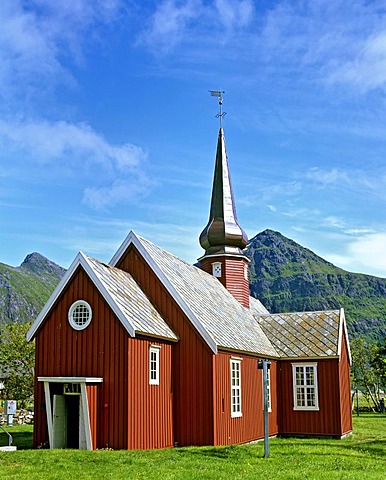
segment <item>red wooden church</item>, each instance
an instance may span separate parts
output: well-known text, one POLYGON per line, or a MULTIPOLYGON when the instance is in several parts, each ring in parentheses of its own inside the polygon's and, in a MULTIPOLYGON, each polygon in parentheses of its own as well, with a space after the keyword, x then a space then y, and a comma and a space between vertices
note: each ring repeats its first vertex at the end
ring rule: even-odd
POLYGON ((223 132, 220 127, 209 221, 199 238, 205 253, 199 260, 200 268, 190 265, 131 231, 108 265, 80 252, 27 334, 28 340, 36 339, 34 446, 48 445, 52 448, 80 448, 147 449, 189 445, 222 445, 249 442, 263 437, 263 381, 258 359, 270 359, 271 365, 268 376, 269 434, 343 436, 352 431, 350 391, 350 351, 343 310, 285 314, 270 314, 258 300, 249 296, 248 279, 248 259, 242 252, 248 240, 237 220, 223 132))

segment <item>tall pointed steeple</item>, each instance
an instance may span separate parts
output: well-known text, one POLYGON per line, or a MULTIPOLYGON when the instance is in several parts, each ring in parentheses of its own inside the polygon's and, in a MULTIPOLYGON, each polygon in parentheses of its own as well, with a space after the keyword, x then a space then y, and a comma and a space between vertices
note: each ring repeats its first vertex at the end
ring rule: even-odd
POLYGON ((242 250, 247 244, 248 240, 246 234, 238 223, 230 175, 224 135, 223 128, 219 129, 214 175, 209 219, 208 223, 200 235, 200 244, 206 250, 205 255, 224 254, 243 255, 242 250))
POLYGON ((248 268, 249 259, 244 255, 242 250, 246 247, 248 240, 247 235, 238 222, 230 175, 223 128, 220 127, 218 139, 210 210, 209 221, 200 236, 199 241, 206 254, 199 259, 201 268, 217 277, 236 299, 245 306, 249 308, 249 291, 248 268))

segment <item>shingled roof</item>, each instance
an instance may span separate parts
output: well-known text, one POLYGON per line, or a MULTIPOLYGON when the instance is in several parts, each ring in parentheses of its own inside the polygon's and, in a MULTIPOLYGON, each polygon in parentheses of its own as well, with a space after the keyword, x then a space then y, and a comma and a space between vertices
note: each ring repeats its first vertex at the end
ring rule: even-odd
POLYGON ((141 334, 152 335, 163 338, 175 340, 178 338, 170 328, 130 274, 119 269, 106 265, 90 257, 86 257, 89 263, 114 302, 119 308, 127 320, 132 326, 136 334, 141 334))
POLYGON ((48 314, 52 306, 74 274, 78 267, 82 266, 91 280, 107 302, 129 334, 133 337, 137 334, 143 334, 173 340, 179 339, 170 328, 130 274, 121 270, 106 265, 80 252, 75 259, 28 332, 26 340, 31 340, 48 314))
POLYGON ((253 315, 252 311, 242 306, 223 286, 218 279, 178 258, 147 240, 131 232, 111 261, 110 265, 115 265, 131 243, 138 249, 153 270, 215 353, 220 348, 262 355, 270 357, 277 357, 278 355, 253 315))
POLYGON ((178 338, 130 274, 114 266, 130 244, 134 245, 153 271, 181 308, 215 354, 220 349, 236 351, 272 358, 306 358, 335 357, 340 355, 342 327, 347 337, 343 309, 330 311, 270 314, 259 300, 250 296, 250 308, 245 308, 235 299, 215 277, 165 251, 151 242, 130 232, 108 266, 80 252, 27 334, 27 339, 31 340, 48 314, 51 308, 77 269, 81 265, 99 290, 130 335, 141 334, 178 341, 178 338))
POLYGON ((279 354, 281 358, 322 357, 340 356, 341 329, 344 321, 344 314, 342 308, 341 310, 273 314, 256 315, 256 318, 267 336, 279 354))

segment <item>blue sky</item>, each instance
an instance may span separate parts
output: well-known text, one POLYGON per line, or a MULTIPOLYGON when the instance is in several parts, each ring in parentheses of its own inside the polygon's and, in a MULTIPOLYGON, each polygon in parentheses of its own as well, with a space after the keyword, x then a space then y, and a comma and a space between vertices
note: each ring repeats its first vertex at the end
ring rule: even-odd
POLYGON ((168 0, 162 1, 120 0, 1 0, 0 9, 0 262, 18 266, 29 252, 37 251, 67 268, 79 250, 108 262, 131 229, 191 263, 202 254, 197 238, 207 222, 218 128, 217 102, 208 92, 209 88, 224 90, 224 127, 239 221, 250 238, 266 228, 277 230, 344 269, 386 277, 386 5, 384 1, 338 0, 281 1, 269 0, 168 0))

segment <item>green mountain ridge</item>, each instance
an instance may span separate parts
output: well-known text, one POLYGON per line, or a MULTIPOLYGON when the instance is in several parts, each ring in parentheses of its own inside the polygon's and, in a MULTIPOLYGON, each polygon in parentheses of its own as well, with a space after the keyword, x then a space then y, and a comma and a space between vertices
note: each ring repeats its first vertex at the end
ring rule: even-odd
POLYGON ((66 270, 47 259, 43 256, 36 252, 28 255, 19 267, 12 267, 0 262, 0 324, 14 322, 25 323, 33 321, 39 313, 64 274, 66 270))
POLYGON ((363 336, 369 339, 377 340, 386 339, 386 279, 375 277, 370 275, 348 272, 326 261, 311 251, 279 233, 271 230, 265 230, 251 239, 245 251, 246 255, 251 259, 250 270, 250 292, 252 296, 259 298, 271 313, 305 311, 344 308, 350 334, 354 336, 363 336))
MULTIPOLYGON (((351 273, 335 266, 314 253, 279 233, 271 230, 265 230, 251 239, 245 251, 246 255, 251 259, 250 268, 250 292, 252 296, 259 298, 271 313, 336 309, 344 306, 349 331, 352 336, 362 336, 374 340, 386 339, 386 279, 363 274, 351 273)), ((34 321, 58 283, 63 276, 66 270, 37 253, 31 253, 19 267, 13 267, 0 263, 0 323, 18 322, 23 323, 34 321)))

